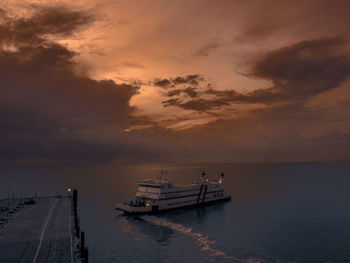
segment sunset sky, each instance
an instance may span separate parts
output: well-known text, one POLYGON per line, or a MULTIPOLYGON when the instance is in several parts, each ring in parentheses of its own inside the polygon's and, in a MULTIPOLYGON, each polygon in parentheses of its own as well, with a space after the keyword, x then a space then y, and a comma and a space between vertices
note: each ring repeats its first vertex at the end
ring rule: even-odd
POLYGON ((321 0, 298 1, 256 0, 219 0, 135 1, 87 0, 69 1, 9 0, 0 2, 0 163, 121 162, 249 162, 280 161, 328 161, 349 160, 350 148, 350 2, 346 0, 325 1, 321 0))

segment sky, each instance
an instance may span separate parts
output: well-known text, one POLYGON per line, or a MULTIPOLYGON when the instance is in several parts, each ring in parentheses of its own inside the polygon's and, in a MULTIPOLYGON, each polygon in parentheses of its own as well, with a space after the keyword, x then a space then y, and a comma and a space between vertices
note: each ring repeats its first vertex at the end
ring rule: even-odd
POLYGON ((138 162, 276 162, 333 161, 349 160, 350 138, 350 77, 349 1, 305 0, 301 1, 253 0, 200 0, 148 0, 133 1, 89 0, 68 1, 62 0, 8 0, 0 2, 0 163, 60 163, 81 162, 85 163, 138 162))

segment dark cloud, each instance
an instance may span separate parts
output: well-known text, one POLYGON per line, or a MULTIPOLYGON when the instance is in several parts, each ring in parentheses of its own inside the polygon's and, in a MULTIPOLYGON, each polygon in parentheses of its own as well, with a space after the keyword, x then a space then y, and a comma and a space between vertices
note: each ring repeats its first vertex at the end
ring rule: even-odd
POLYGON ((278 93, 276 97, 284 96, 303 98, 316 95, 326 91, 337 87, 349 77, 350 73, 350 61, 349 52, 347 48, 348 43, 346 38, 340 37, 334 38, 325 38, 300 42, 291 46, 274 51, 267 54, 254 65, 252 71, 253 76, 270 80, 274 83, 273 89, 278 93))
POLYGON ((164 88, 166 88, 170 86, 171 85, 171 81, 167 79, 161 79, 163 80, 158 80, 154 81, 154 85, 157 86, 164 88))
POLYGON ((179 95, 183 92, 181 91, 183 90, 177 89, 170 91, 166 93, 166 96, 171 97, 179 95))
POLYGON ((122 152, 126 154, 133 152, 132 147, 127 150, 127 143, 119 131, 133 122, 131 115, 133 109, 129 105, 130 98, 137 93, 138 87, 127 84, 117 84, 110 80, 97 81, 88 77, 79 69, 79 65, 74 61, 75 53, 61 45, 46 39, 45 34, 65 35, 72 34, 87 23, 92 22, 93 18, 83 12, 71 11, 63 7, 37 7, 32 17, 27 18, 9 19, 3 11, 4 23, 0 25, 2 43, 12 43, 16 50, 8 50, 6 47, 0 50, 0 68, 1 90, 0 103, 1 107, 0 132, 2 139, 0 146, 0 158, 5 159, 9 158, 74 160, 104 160, 116 158, 122 152))
POLYGON ((188 88, 181 89, 177 89, 167 92, 165 95, 169 97, 177 96, 181 94, 184 94, 192 98, 195 98, 197 96, 198 92, 197 92, 195 87, 186 87, 188 88))
POLYGON ((198 85, 199 82, 203 81, 203 77, 201 75, 197 74, 195 75, 189 75, 185 77, 181 77, 179 76, 172 80, 175 85, 180 84, 184 84, 186 83, 194 85, 198 85))
POLYGON ((197 93, 196 88, 192 87, 188 87, 186 88, 182 91, 182 92, 189 96, 189 97, 193 98, 197 96, 198 92, 197 93))
POLYGON ((177 78, 163 79, 156 79, 153 84, 156 86, 158 86, 164 88, 174 87, 178 85, 184 84, 188 84, 193 86, 197 86, 199 83, 204 81, 203 75, 195 74, 193 75, 188 75, 184 77, 180 76, 176 77, 177 78))
POLYGON ((204 92, 202 92, 202 96, 213 95, 215 98, 195 98, 189 101, 184 101, 179 99, 164 101, 164 106, 175 106, 190 110, 202 111, 206 111, 233 103, 263 103, 268 105, 274 103, 286 102, 305 101, 324 92, 332 90, 340 86, 350 75, 350 56, 347 39, 343 37, 336 37, 304 41, 267 53, 256 61, 253 65, 249 77, 265 79, 273 82, 272 88, 255 90, 246 94, 239 93, 234 90, 216 90, 210 87, 204 92))
POLYGON ((166 107, 171 106, 175 106, 188 110, 193 110, 203 112, 205 112, 214 108, 221 107, 219 106, 229 105, 229 103, 224 100, 219 100, 221 99, 214 100, 204 99, 198 98, 200 99, 189 100, 191 101, 181 102, 181 101, 177 99, 173 99, 167 100, 162 102, 165 108, 166 107))
POLYGON ((162 102, 164 106, 165 107, 174 106, 178 106, 178 104, 181 104, 179 99, 171 99, 163 101, 162 102))
POLYGON ((54 35, 67 36, 73 34, 79 28, 87 25, 94 20, 94 17, 82 11, 73 11, 64 6, 46 6, 48 7, 33 6, 33 15, 28 18, 24 17, 22 18, 12 19, 6 15, 6 13, 3 9, 0 13, 3 21, 4 21, 0 27, 0 41, 3 43, 10 43, 19 46, 25 44, 33 45, 37 44, 41 44, 45 42, 44 36, 49 34, 54 35))

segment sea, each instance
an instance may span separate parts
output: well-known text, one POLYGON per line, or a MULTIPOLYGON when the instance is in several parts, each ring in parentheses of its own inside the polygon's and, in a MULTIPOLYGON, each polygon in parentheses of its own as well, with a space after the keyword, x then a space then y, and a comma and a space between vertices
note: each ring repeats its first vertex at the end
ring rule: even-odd
POLYGON ((25 196, 34 194, 41 195, 51 194, 56 192, 66 194, 68 188, 78 189, 79 211, 81 228, 85 233, 90 263, 125 262, 163 263, 202 262, 245 262, 249 263, 266 262, 286 263, 299 262, 350 262, 350 163, 235 163, 233 164, 121 164, 99 165, 86 164, 82 165, 24 164, 20 165, 8 164, 0 164, 0 198, 6 198, 8 193, 25 196), (225 191, 233 196, 231 201, 198 208, 178 210, 156 215, 134 216, 125 216, 119 211, 115 210, 115 203, 132 199, 135 195, 137 183, 145 179, 159 178, 162 169, 162 177, 179 184, 188 184, 197 179, 201 172, 205 171, 209 179, 216 179, 221 172, 225 173, 225 191))

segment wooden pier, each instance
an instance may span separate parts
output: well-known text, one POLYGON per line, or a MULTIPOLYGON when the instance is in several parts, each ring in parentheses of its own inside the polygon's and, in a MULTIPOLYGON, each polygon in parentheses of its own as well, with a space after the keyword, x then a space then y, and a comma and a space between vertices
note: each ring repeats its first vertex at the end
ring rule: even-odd
POLYGON ((72 197, 65 197, 58 196, 54 197, 40 197, 35 200, 35 204, 19 205, 17 200, 11 200, 11 203, 17 204, 16 206, 12 205, 8 211, 4 211, 0 213, 0 263, 20 263, 24 262, 37 263, 41 263, 45 262, 52 263, 72 263, 81 261, 79 245, 79 228, 76 224, 77 220, 76 217, 73 199, 72 197))

